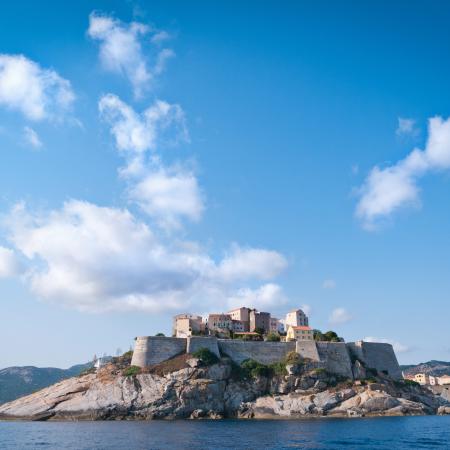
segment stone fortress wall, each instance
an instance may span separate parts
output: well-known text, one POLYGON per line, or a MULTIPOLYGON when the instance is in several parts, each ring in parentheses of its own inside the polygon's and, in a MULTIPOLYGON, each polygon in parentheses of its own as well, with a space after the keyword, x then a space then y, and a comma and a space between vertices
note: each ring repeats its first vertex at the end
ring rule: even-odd
POLYGON ((354 361, 359 360, 365 367, 387 372, 393 379, 402 379, 402 374, 391 344, 358 341, 349 343, 335 342, 296 341, 286 342, 246 341, 195 336, 183 338, 159 337, 148 336, 144 337, 137 337, 131 365, 143 367, 162 362, 183 353, 191 353, 201 348, 207 348, 217 355, 227 356, 237 363, 241 363, 244 359, 253 359, 263 364, 268 364, 280 361, 291 351, 295 351, 305 358, 309 358, 314 361, 320 363, 327 371, 353 379, 354 375, 354 361))
POLYGON ((288 352, 295 351, 296 347, 295 342, 277 342, 255 341, 247 341, 227 339, 218 340, 221 353, 229 357, 234 361, 239 364, 246 359, 253 359, 263 364, 271 364, 283 360, 288 352))

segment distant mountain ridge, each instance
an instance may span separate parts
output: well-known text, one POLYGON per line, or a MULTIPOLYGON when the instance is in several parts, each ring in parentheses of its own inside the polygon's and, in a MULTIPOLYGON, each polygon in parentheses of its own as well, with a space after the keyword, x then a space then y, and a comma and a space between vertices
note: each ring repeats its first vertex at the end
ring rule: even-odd
POLYGON ((429 375, 436 376, 450 375, 450 362, 433 360, 415 365, 401 365, 400 367, 405 375, 414 375, 418 373, 424 373, 429 375))
POLYGON ((11 367, 0 370, 0 404, 17 399, 22 396, 27 395, 65 379, 78 375, 84 370, 92 367, 93 363, 88 363, 75 365, 67 369, 51 368, 40 368, 32 366, 15 367, 11 367))

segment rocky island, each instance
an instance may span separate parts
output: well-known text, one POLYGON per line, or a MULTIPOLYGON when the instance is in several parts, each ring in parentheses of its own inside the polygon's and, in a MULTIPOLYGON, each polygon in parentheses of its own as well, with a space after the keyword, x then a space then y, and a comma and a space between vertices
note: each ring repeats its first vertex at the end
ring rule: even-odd
POLYGON ((201 348, 192 353, 184 353, 157 364, 142 368, 131 365, 132 351, 98 369, 90 369, 78 376, 65 380, 32 394, 0 406, 0 419, 59 420, 200 419, 240 418, 245 419, 327 417, 347 417, 445 414, 450 412, 447 402, 416 383, 405 380, 396 380, 382 372, 366 367, 358 360, 353 361, 353 368, 359 375, 355 380, 331 373, 310 359, 301 357, 295 352, 289 352, 281 362, 266 365, 251 359, 244 360, 239 365, 226 355, 219 357, 206 348, 201 348))

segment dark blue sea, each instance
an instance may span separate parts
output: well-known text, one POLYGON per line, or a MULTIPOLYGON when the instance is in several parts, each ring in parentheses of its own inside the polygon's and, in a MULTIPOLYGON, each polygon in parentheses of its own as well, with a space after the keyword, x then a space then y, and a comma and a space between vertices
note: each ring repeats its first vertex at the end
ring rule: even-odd
POLYGON ((450 449, 450 416, 349 419, 250 421, 223 420, 219 421, 84 422, 0 422, 0 449, 74 449, 78 450, 105 449, 186 449, 194 450, 213 449, 289 449, 296 448, 328 450, 353 449, 450 449))

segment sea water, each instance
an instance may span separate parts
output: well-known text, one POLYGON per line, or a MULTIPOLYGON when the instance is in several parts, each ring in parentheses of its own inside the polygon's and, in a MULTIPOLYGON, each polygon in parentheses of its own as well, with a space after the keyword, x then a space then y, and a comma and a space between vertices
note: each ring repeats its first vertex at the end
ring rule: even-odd
POLYGON ((215 449, 289 449, 296 448, 329 450, 350 449, 450 449, 450 416, 422 416, 420 417, 399 417, 348 419, 272 420, 247 420, 147 421, 73 422, 0 422, 0 449, 72 449, 76 450, 107 449, 188 449, 192 450, 215 449))

